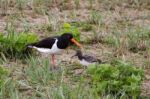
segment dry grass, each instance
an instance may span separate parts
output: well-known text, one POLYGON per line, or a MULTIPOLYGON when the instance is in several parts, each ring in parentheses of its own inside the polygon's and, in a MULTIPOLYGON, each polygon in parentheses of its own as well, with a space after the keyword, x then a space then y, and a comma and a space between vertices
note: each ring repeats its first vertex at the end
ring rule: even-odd
MULTIPOLYGON (((108 61, 109 62, 114 59, 121 59, 127 62, 131 62, 137 66, 145 69, 145 71, 148 71, 150 67, 150 31, 150 0, 112 0, 114 1, 106 0, 31 0, 33 1, 27 0, 0 0, 0 33, 7 34, 13 28, 16 32, 27 31, 34 32, 42 38, 46 36, 54 35, 60 30, 61 26, 64 22, 73 23, 77 23, 78 27, 81 32, 81 40, 84 44, 84 51, 87 53, 92 53, 96 55, 104 61, 108 61), (11 23, 14 27, 9 27, 11 23)), ((12 74, 10 76, 14 78, 16 82, 17 81, 27 80, 30 75, 24 76, 23 69, 29 67, 29 64, 22 64, 19 59, 16 61, 12 60, 12 63, 9 59, 5 59, 5 61, 0 61, 1 65, 7 66, 12 74)), ((44 88, 45 91, 39 89, 44 86, 40 86, 33 85, 32 88, 27 91, 23 92, 20 96, 28 97, 33 96, 37 96, 39 95, 45 97, 49 94, 50 89, 44 88), (46 92, 46 94, 43 93, 46 92)), ((62 60, 62 58, 63 57, 67 57, 63 59, 66 63, 61 63, 66 66, 75 65, 76 60, 70 60, 69 56, 70 57, 75 51, 69 50, 69 54, 64 53, 63 56, 58 56, 58 60, 62 60)), ((147 79, 143 83, 142 89, 143 91, 143 95, 149 96, 150 94, 149 82, 150 80, 149 78, 150 74, 146 72, 145 74, 147 79)), ((57 98, 64 98, 61 93, 62 90, 57 90, 62 88, 61 84, 55 89, 54 94, 59 93, 57 98)), ((71 81, 70 78, 66 78, 71 75, 66 74, 64 78, 71 81)), ((69 67, 68 71, 74 72, 76 70, 72 70, 71 71, 69 67)), ((75 79, 74 74, 70 76, 74 77, 73 82, 75 79)), ((18 94, 17 90, 15 94, 18 94)), ((56 99, 54 95, 53 98, 56 99)), ((15 84, 11 84, 15 86, 15 84)))

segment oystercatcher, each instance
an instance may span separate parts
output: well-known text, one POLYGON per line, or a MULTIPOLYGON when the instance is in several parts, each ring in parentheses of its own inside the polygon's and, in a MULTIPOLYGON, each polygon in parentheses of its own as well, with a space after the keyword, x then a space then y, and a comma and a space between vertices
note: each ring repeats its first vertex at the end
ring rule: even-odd
POLYGON ((65 33, 61 35, 61 36, 49 37, 41 40, 41 41, 34 43, 28 45, 29 48, 33 48, 40 52, 48 54, 51 54, 52 56, 52 63, 55 67, 54 55, 57 54, 61 53, 61 52, 69 46, 74 43, 75 44, 79 47, 81 47, 80 43, 79 43, 74 39, 72 34, 70 33, 65 33))
POLYGON ((80 64, 82 64, 84 66, 89 66, 89 65, 98 63, 99 64, 103 62, 101 60, 89 55, 83 55, 81 51, 82 50, 77 50, 75 55, 74 55, 71 57, 77 56, 80 62, 80 64))

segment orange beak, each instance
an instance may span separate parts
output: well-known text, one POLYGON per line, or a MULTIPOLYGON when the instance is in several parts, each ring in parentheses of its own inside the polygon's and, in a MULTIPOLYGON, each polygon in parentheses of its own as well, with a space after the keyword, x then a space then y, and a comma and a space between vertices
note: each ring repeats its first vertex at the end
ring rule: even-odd
POLYGON ((79 47, 81 48, 82 47, 80 43, 79 43, 73 38, 70 40, 79 47))

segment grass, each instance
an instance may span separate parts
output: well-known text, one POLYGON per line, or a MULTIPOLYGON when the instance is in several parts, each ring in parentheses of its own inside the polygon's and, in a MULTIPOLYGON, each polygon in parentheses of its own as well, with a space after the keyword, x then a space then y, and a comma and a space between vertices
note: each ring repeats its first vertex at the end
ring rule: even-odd
POLYGON ((121 98, 122 97, 133 97, 131 98, 139 97, 140 93, 140 86, 144 75, 142 74, 144 73, 143 70, 135 68, 135 67, 127 63, 121 62, 123 61, 116 61, 112 63, 112 67, 110 64, 103 64, 96 67, 94 65, 92 68, 92 66, 88 68, 88 71, 91 75, 92 80, 91 82, 94 89, 98 94, 109 94, 116 95, 116 96, 121 98))
MULTIPOLYGON (((39 60, 39 58, 37 57, 33 57, 31 56, 30 58, 26 60, 27 64, 24 69, 22 73, 22 78, 16 79, 10 78, 10 77, 5 80, 4 85, 0 88, 2 88, 1 92, 0 97, 5 98, 17 99, 22 98, 31 99, 29 98, 34 98, 38 99, 43 98, 62 99, 75 99, 93 99, 101 97, 109 97, 109 99, 113 99, 110 97, 117 97, 117 94, 111 94, 110 90, 111 91, 116 89, 112 88, 113 89, 102 88, 107 91, 107 93, 105 92, 101 94, 97 93, 98 92, 97 88, 93 87, 95 84, 91 84, 95 82, 90 82, 97 78, 95 73, 91 71, 95 71, 93 66, 89 68, 88 69, 88 75, 86 74, 79 76, 72 74, 68 75, 66 71, 67 67, 61 66, 61 70, 59 72, 57 71, 50 71, 49 68, 50 65, 49 60, 45 59, 39 60), (66 82, 66 78, 70 77, 69 78, 66 82), (93 77, 95 78, 90 79, 88 78, 93 77), (89 75, 90 73, 94 73, 95 74, 93 74, 89 75), (75 77, 77 80, 74 82, 75 77)), ((116 69, 124 71, 125 75, 123 73, 120 78, 120 79, 124 79, 123 77, 125 77, 125 79, 131 79, 132 78, 131 82, 136 80, 137 82, 136 84, 140 84, 138 81, 142 81, 138 79, 140 75, 142 72, 141 70, 131 66, 127 66, 128 68, 124 65, 119 63, 117 68, 111 66, 108 68, 104 65, 108 65, 109 64, 105 64, 98 69, 96 69, 101 71, 101 73, 97 72, 103 79, 100 80, 104 81, 106 80, 105 76, 108 75, 113 75, 117 78, 115 79, 114 78, 107 76, 107 78, 112 80, 117 80, 118 71, 116 71, 116 69), (126 76, 132 72, 135 74, 134 79, 130 76, 126 76), (112 71, 108 73, 107 71, 112 71), (126 69, 126 71, 123 70, 126 69)), ((125 95, 126 91, 121 91, 123 98, 123 92, 125 95)), ((102 82, 96 81, 95 83, 97 82, 97 84, 102 83, 102 82)), ((136 92, 131 94, 136 95, 136 92)), ((127 83, 123 81, 125 85, 127 83)), ((112 86, 110 85, 108 84, 108 86, 112 86)), ((104 84, 99 84, 102 85, 104 84)))
POLYGON ((84 85, 83 81, 81 80, 84 78, 80 77, 78 78, 79 84, 76 85, 72 88, 71 82, 65 83, 65 70, 62 69, 60 72, 56 71, 50 71, 49 68, 50 65, 48 60, 46 59, 42 60, 42 61, 34 57, 29 57, 31 58, 26 60, 29 65, 28 64, 28 68, 25 68, 25 70, 23 74, 24 76, 24 78, 20 79, 15 79, 9 78, 7 79, 2 87, 0 97, 5 98, 10 98, 14 99, 25 98, 27 99, 32 98, 48 98, 57 99, 61 99, 79 98, 88 98, 93 97, 89 90, 85 91, 88 87, 84 85), (24 92, 28 91, 33 93, 30 94, 32 94, 31 96, 24 93, 24 92), (72 91, 75 90, 77 91, 72 91), (6 94, 7 92, 7 96, 6 94), (90 97, 89 95, 90 93, 90 97), (25 78, 27 79, 24 79, 25 78), (12 90, 9 90, 10 89, 12 90))
POLYGON ((72 33, 75 39, 79 42, 80 42, 80 36, 81 34, 79 30, 76 26, 72 26, 68 23, 64 23, 62 27, 58 33, 59 35, 65 33, 72 33))
POLYGON ((74 3, 76 7, 76 9, 79 9, 80 5, 80 0, 74 0, 74 3))
POLYGON ((1 33, 0 44, 1 44, 0 48, 1 46, 1 51, 0 49, 1 55, 3 55, 5 57, 11 58, 13 57, 20 58, 28 55, 31 51, 26 49, 27 44, 32 43, 38 40, 38 37, 33 33, 21 33, 19 34, 13 31, 11 32, 7 35, 6 36, 1 33))
POLYGON ((96 24, 100 25, 102 22, 102 17, 100 12, 95 10, 92 10, 89 18, 89 23, 92 24, 96 24))
MULTIPOLYGON (((129 80, 137 82, 131 84, 130 88, 126 86, 124 89, 119 89, 115 90, 112 84, 118 83, 115 81, 117 78, 113 79, 110 76, 115 73, 118 72, 118 68, 116 68, 114 64, 110 64, 112 60, 123 60, 127 64, 129 60, 134 65, 128 66, 135 70, 139 67, 144 69, 144 71, 148 71, 150 67, 149 56, 150 44, 149 19, 147 14, 149 9, 149 0, 122 0, 124 1, 116 0, 111 1, 109 0, 89 0, 85 1, 81 0, 31 0, 33 1, 25 0, 0 0, 0 16, 2 21, 0 21, 0 29, 1 33, 0 36, 0 65, 7 68, 9 72, 1 87, 0 94, 1 99, 48 99, 100 99, 98 98, 107 99, 118 99, 118 94, 112 94, 114 90, 122 95, 121 99, 126 99, 130 96, 136 99, 137 94, 136 91, 140 92, 140 91, 145 92, 146 89, 138 91, 139 89, 142 80, 137 79, 137 75, 130 75, 129 80), (94 76, 97 74, 90 74, 86 72, 80 74, 76 74, 77 68, 82 70, 82 66, 79 68, 78 64, 69 61, 67 57, 62 55, 63 59, 68 62, 64 63, 63 61, 58 64, 61 68, 60 72, 52 71, 49 69, 51 65, 49 59, 42 59, 41 56, 32 56, 20 59, 16 58, 23 54, 24 55, 22 50, 26 44, 34 41, 37 36, 43 38, 48 36, 60 34, 67 31, 73 32, 78 40, 78 41, 82 41, 85 48, 85 52, 88 51, 92 52, 101 58, 102 60, 106 60, 108 63, 101 66, 98 68, 104 68, 96 71, 100 72, 99 76, 103 76, 105 74, 109 76, 108 80, 113 80, 113 83, 105 83, 106 79, 102 77, 101 81, 91 82, 98 76, 94 76), (109 67, 111 72, 108 74, 110 72, 101 73, 105 68, 109 67), (68 29, 67 24, 64 28, 63 23, 67 23, 71 25, 71 29, 68 29), (94 86, 104 87, 102 92, 97 89, 99 88, 94 86), (127 92, 128 88, 135 89, 130 92, 127 92), (138 89, 134 88, 135 83, 138 87, 138 89), (34 36, 30 35, 30 33, 34 33, 34 36), (6 57, 11 55, 11 58, 6 57), (105 85, 110 86, 106 88, 105 85), (104 51, 101 53, 102 49, 104 51), (138 85, 138 80, 140 84, 138 85)), ((126 70, 125 74, 129 72, 128 68, 124 68, 123 71, 126 70)), ((118 78, 123 80, 123 76, 121 73, 118 78)), ((74 53, 69 52, 68 56, 70 56, 74 53)), ((124 85, 129 84, 128 82, 124 82, 124 85)), ((147 78, 145 82, 146 84, 149 80, 147 78)), ((138 96, 142 97, 143 96, 138 93, 138 96)), ((150 74, 145 73, 146 77, 150 74)), ((145 93, 147 96, 149 99, 148 93, 145 93)), ((74 61, 75 59, 70 60, 74 61)))

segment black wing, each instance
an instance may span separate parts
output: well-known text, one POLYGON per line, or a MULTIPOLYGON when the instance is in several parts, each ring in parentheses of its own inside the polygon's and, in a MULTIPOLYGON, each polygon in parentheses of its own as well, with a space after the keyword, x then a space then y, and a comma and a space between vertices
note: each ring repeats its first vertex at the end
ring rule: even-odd
POLYGON ((87 61, 91 63, 94 62, 99 62, 99 60, 94 57, 88 55, 84 55, 83 58, 87 61))
POLYGON ((30 46, 33 46, 41 48, 52 48, 52 47, 55 42, 55 40, 59 37, 55 36, 57 37, 49 37, 42 40, 36 43, 30 44, 30 46))

